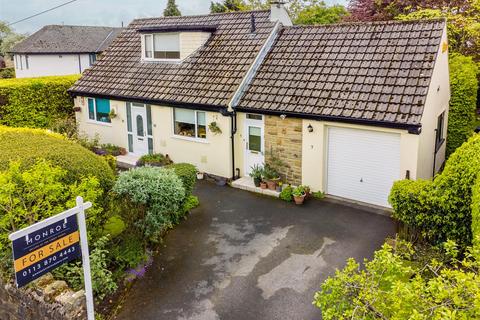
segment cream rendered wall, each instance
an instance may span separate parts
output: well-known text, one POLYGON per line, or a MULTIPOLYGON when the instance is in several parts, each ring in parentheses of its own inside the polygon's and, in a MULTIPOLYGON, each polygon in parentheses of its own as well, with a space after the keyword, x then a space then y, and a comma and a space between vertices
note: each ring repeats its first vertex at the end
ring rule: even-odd
POLYGON ((313 191, 325 191, 325 186, 327 138, 327 128, 331 126, 376 131, 400 134, 400 155, 401 153, 399 177, 404 178, 408 169, 410 172, 410 178, 415 179, 417 172, 417 162, 419 135, 409 134, 406 130, 401 130, 369 126, 357 125, 334 122, 328 122, 303 119, 302 157, 302 184, 309 185, 313 191), (308 132, 307 128, 310 124, 313 128, 313 132, 308 132))
POLYGON ((238 168, 240 171, 240 177, 245 176, 245 158, 244 160, 246 147, 245 126, 245 120, 246 114, 237 112, 237 131, 234 138, 235 146, 235 168, 238 168))
POLYGON ((90 67, 88 54, 40 54, 28 55, 28 61, 29 69, 26 68, 26 55, 22 54, 18 54, 14 55, 15 63, 16 78, 36 77, 62 75, 80 74, 86 69, 90 67), (21 69, 20 66, 20 59, 21 61, 21 69))
POLYGON ((125 102, 122 101, 110 100, 110 108, 116 111, 117 116, 111 120, 111 123, 104 123, 92 121, 88 117, 88 105, 86 97, 76 97, 74 101, 76 107, 80 107, 81 111, 76 113, 76 119, 79 126, 79 133, 86 135, 92 139, 97 135, 101 143, 110 143, 128 149, 127 130, 127 126, 126 107, 125 102))
POLYGON ((206 112, 207 133, 207 137, 205 141, 184 137, 175 136, 173 124, 173 108, 161 106, 152 105, 152 119, 154 146, 154 152, 158 153, 167 154, 175 163, 184 162, 195 164, 200 171, 219 176, 230 178, 232 174, 231 162, 230 117, 223 116, 219 113, 213 112, 206 112), (208 128, 208 124, 215 121, 223 133, 215 135, 208 128))
MULTIPOLYGON (((420 135, 420 141, 418 159, 418 171, 417 178, 430 179, 433 174, 433 164, 434 160, 437 119, 442 112, 445 112, 444 131, 444 137, 446 137, 447 126, 448 122, 448 114, 450 95, 449 70, 448 61, 448 51, 446 50, 447 38, 446 27, 443 33, 442 42, 437 53, 437 57, 426 101, 422 121, 422 131, 420 135)), ((445 160, 445 153, 446 143, 443 144, 437 153, 435 164, 435 171, 437 172, 445 160)))
POLYGON ((193 53, 205 44, 205 43, 209 38, 211 34, 207 32, 180 32, 180 59, 184 59, 193 53))

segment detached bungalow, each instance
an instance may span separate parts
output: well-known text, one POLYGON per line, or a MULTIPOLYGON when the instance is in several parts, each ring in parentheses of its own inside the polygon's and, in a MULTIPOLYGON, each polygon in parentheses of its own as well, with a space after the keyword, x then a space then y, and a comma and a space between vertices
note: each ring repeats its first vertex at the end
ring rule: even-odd
POLYGON ((80 130, 93 137, 97 134, 102 141, 125 147, 134 156, 150 153, 168 154, 173 161, 194 163, 200 170, 214 175, 231 178, 246 176, 253 165, 280 159, 284 162, 283 172, 290 183, 310 185, 313 190, 321 190, 331 195, 387 207, 387 197, 393 181, 405 178, 429 178, 440 169, 445 159, 445 138, 450 96, 446 28, 445 20, 335 24, 323 26, 293 26, 282 4, 273 4, 271 11, 238 12, 195 16, 139 19, 132 22, 105 52, 104 56, 69 90, 74 96, 80 130))
POLYGON ((94 64, 97 58, 112 41, 121 32, 122 28, 87 26, 51 25, 47 25, 24 40, 13 47, 12 51, 16 75, 17 78, 63 75, 79 74, 94 64))

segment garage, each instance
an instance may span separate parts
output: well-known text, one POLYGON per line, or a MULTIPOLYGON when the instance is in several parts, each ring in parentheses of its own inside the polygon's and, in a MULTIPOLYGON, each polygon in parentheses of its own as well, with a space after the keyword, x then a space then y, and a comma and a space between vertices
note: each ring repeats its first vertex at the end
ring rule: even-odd
POLYGON ((367 203, 386 207, 390 207, 387 200, 391 188, 394 181, 400 179, 400 135, 398 134, 375 131, 336 127, 329 127, 327 136, 328 142, 326 192, 331 195, 367 203))

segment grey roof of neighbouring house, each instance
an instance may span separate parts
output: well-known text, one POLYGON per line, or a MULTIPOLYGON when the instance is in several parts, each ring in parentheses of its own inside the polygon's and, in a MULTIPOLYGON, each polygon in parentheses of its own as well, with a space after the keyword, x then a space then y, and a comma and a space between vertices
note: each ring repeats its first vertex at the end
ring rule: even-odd
POLYGON ((446 21, 442 19, 404 22, 393 21, 387 22, 337 24, 321 26, 304 26, 284 28, 240 101, 239 109, 259 112, 286 113, 333 119, 338 118, 419 126, 431 78, 446 21))
POLYGON ((147 100, 151 103, 172 104, 189 104, 197 107, 214 108, 225 107, 233 95, 274 27, 274 23, 270 22, 269 11, 255 11, 253 12, 240 12, 194 16, 150 18, 134 20, 127 28, 112 44, 101 59, 77 81, 69 91, 74 94, 97 95, 134 99, 147 100), (183 29, 189 25, 197 29, 199 25, 210 26, 215 30, 205 45, 180 63, 148 62, 141 62, 141 31, 147 29, 170 29, 176 26, 183 29), (252 13, 256 24, 256 33, 251 33, 252 13))
POLYGON ((58 25, 47 25, 13 47, 12 53, 40 54, 57 53, 99 53, 105 50, 115 38, 124 28, 119 28, 96 26, 80 26, 58 25))
MULTIPOLYGON (((434 20, 399 22, 348 23, 319 26, 298 26, 281 28, 269 52, 259 67, 250 85, 246 86, 237 108, 242 111, 290 115, 302 117, 358 122, 399 127, 419 127, 430 82, 446 22, 439 19, 434 20)), ((269 11, 254 11, 257 33, 251 34, 251 12, 242 12, 196 16, 140 19, 133 21, 122 35, 115 40, 105 54, 69 91, 75 95, 87 95, 144 101, 148 103, 219 109, 225 109, 275 26, 269 19, 269 11), (146 29, 183 27, 188 26, 215 26, 216 30, 204 46, 181 63, 141 62, 140 32, 146 29)))

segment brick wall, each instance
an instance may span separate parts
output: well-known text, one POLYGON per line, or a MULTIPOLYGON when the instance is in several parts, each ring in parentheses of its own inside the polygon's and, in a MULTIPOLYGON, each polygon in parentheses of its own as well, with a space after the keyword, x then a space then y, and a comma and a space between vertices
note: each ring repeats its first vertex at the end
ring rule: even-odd
POLYGON ((302 156, 302 119, 288 118, 288 117, 282 120, 279 116, 265 116, 265 159, 266 163, 272 163, 272 156, 280 159, 283 163, 281 171, 282 177, 287 182, 296 185, 301 184, 302 176, 302 164, 301 160, 302 156))

